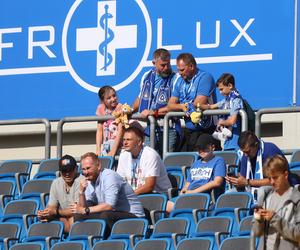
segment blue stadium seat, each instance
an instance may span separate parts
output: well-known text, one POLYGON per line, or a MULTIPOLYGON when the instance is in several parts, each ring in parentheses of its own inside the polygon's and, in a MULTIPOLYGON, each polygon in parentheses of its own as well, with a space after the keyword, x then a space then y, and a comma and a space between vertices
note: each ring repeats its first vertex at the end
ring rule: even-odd
POLYGON ((76 241, 84 242, 87 249, 92 249, 93 245, 98 241, 104 239, 104 235, 106 227, 106 223, 104 220, 96 219, 87 219, 89 220, 77 221, 71 225, 70 231, 66 240, 69 241, 75 242, 76 241))
POLYGON ((233 250, 231 249, 238 250, 250 250, 250 244, 251 238, 248 236, 237 236, 233 237, 227 238, 221 243, 220 250, 233 250))
POLYGON ((38 210, 39 209, 44 209, 46 204, 47 204, 47 198, 50 192, 51 185, 53 180, 51 179, 35 179, 27 181, 23 186, 20 194, 19 199, 34 199, 38 202, 39 206, 38 210))
POLYGON ((199 157, 199 155, 195 152, 171 152, 166 154, 163 160, 165 166, 170 179, 172 185, 172 189, 170 190, 169 191, 169 198, 175 197, 182 188, 186 179, 186 171, 185 169, 190 167, 199 157))
POLYGON ((233 231, 234 233, 238 231, 239 229, 239 224, 242 218, 246 216, 250 215, 250 211, 251 205, 253 202, 253 198, 251 193, 247 192, 229 192, 224 194, 220 195, 216 202, 215 206, 212 212, 213 217, 214 216, 228 216, 232 217, 234 223, 233 226, 233 231))
POLYGON ((66 242, 58 242, 54 244, 51 248, 51 250, 84 250, 86 249, 85 242, 78 241, 74 242, 68 241, 64 241, 66 242))
POLYGON ((229 151, 214 151, 214 154, 217 156, 219 156, 223 158, 225 162, 225 163, 227 166, 234 165, 238 165, 239 159, 237 152, 232 150, 227 150, 229 151))
POLYGON ((237 236, 250 236, 251 234, 252 223, 253 217, 252 215, 248 216, 247 216, 243 218, 240 222, 239 227, 239 231, 237 232, 237 236))
POLYGON ((221 243, 225 238, 231 236, 233 224, 233 220, 231 217, 225 216, 210 216, 212 217, 208 217, 200 219, 196 227, 195 233, 191 235, 193 236, 191 237, 204 238, 209 238, 214 242, 213 247, 213 249, 218 250, 221 243))
POLYGON ((167 239, 145 239, 147 240, 142 240, 137 243, 134 249, 135 250, 148 250, 152 249, 159 250, 170 250, 171 248, 171 240, 167 239))
POLYGON ((189 233, 190 224, 190 220, 187 218, 163 218, 165 219, 160 219, 154 226, 152 234, 150 238, 153 239, 162 239, 171 240, 173 248, 176 247, 178 242, 183 239, 188 237, 189 233))
POLYGON ((26 160, 8 160, 3 162, 2 162, 0 166, 0 181, 3 180, 8 180, 13 181, 16 185, 18 189, 19 190, 15 189, 15 196, 19 195, 21 188, 25 182, 29 180, 31 170, 32 166, 32 161, 26 160))
POLYGON ((10 250, 44 250, 44 248, 43 244, 39 243, 33 243, 29 242, 27 243, 20 243, 14 244, 11 248, 10 246, 10 250))
POLYGON ((144 195, 139 195, 138 198, 142 205, 144 209, 146 216, 148 220, 149 224, 153 225, 160 219, 165 217, 166 213, 167 198, 166 195, 160 194, 142 194, 144 195))
POLYGON ((50 249, 52 245, 53 245, 57 242, 58 242, 62 241, 63 235, 64 224, 62 222, 58 221, 53 221, 49 222, 38 222, 31 224, 29 228, 26 237, 21 241, 23 242, 40 243, 43 245, 43 249, 50 249))
POLYGON ((15 183, 12 181, 5 180, 1 180, 0 183, 0 217, 3 213, 3 210, 4 208, 7 203, 8 202, 14 199, 15 187, 16 189, 15 183))
POLYGON ((200 193, 196 194, 189 194, 181 195, 176 199, 173 210, 171 212, 169 217, 184 217, 189 218, 191 222, 190 231, 190 232, 194 232, 195 231, 195 227, 200 217, 201 218, 207 216, 210 203, 211 200, 209 195, 205 193, 200 193))
POLYGON ((92 249, 93 250, 127 250, 128 248, 128 242, 125 240, 103 240, 105 241, 100 241, 96 242, 92 249))
POLYGON ((26 233, 27 225, 29 225, 33 223, 32 217, 30 216, 35 216, 37 212, 38 208, 38 203, 36 200, 32 200, 28 199, 29 200, 14 200, 7 203, 4 209, 3 215, 4 216, 0 217, 0 222, 8 222, 19 223, 21 232, 20 236, 20 240, 26 237, 26 233), (26 224, 24 223, 26 222, 28 223, 26 224))
POLYGON ((198 153, 194 152, 170 152, 166 154, 163 160, 164 163, 166 167, 167 171, 172 172, 180 172, 184 174, 184 171, 181 171, 186 167, 190 167, 199 157, 198 153))
POLYGON ((104 168, 113 169, 114 159, 112 156, 99 156, 100 162, 101 162, 101 166, 104 168))
POLYGON ((295 150, 292 155, 290 161, 290 163, 300 162, 300 149, 296 150, 295 150))
POLYGON ((15 243, 19 241, 20 235, 20 225, 17 223, 9 223, 1 222, 0 225, 0 249, 7 249, 15 243))
POLYGON ((123 219, 118 221, 113 225, 109 239, 114 240, 124 240, 127 242, 131 249, 133 249, 135 244, 138 240, 145 239, 148 228, 148 220, 140 218, 135 218, 137 219, 123 219))
POLYGON ((194 250, 198 249, 205 250, 213 250, 213 246, 214 242, 211 238, 202 237, 204 238, 190 238, 184 239, 178 243, 177 250, 194 250))
POLYGON ((39 166, 36 173, 33 178, 34 179, 54 179, 58 176, 59 166, 58 164, 59 160, 58 158, 52 158, 50 159, 46 159, 40 162, 39 166))

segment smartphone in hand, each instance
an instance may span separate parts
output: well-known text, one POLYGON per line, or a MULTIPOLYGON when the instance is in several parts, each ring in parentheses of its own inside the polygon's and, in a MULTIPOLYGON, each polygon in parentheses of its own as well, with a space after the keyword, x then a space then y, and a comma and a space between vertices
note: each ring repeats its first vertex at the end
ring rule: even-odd
POLYGON ((228 171, 227 176, 232 177, 236 177, 235 173, 233 172, 229 172, 228 171))

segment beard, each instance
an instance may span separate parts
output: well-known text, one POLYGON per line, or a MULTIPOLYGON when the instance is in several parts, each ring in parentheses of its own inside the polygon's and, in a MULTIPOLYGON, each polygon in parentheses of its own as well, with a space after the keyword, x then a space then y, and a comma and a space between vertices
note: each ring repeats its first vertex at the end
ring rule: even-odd
POLYGON ((172 69, 169 69, 163 72, 160 72, 159 74, 162 78, 166 78, 170 76, 172 72, 172 69))

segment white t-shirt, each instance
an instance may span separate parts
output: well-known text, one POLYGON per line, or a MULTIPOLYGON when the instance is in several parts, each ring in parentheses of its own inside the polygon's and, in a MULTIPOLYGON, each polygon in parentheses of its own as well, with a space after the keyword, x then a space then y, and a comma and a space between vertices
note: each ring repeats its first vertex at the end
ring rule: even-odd
POLYGON ((145 178, 150 177, 156 176, 156 183, 153 191, 161 193, 166 193, 169 187, 171 189, 171 184, 167 174, 166 169, 160 157, 156 151, 150 147, 144 145, 141 155, 137 159, 133 159, 131 153, 126 151, 122 152, 119 158, 117 172, 120 175, 131 184, 132 172, 132 168, 135 164, 136 166, 134 173, 137 180, 137 188, 145 184, 145 178))

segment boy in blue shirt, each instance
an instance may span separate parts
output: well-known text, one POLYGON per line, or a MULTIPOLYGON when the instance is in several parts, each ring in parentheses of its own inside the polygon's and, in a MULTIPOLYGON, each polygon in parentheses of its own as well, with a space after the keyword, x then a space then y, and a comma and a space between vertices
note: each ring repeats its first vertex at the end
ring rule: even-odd
POLYGON ((214 141, 213 137, 208 134, 202 134, 197 141, 197 149, 201 159, 197 160, 191 167, 185 184, 181 191, 181 194, 202 193, 209 193, 214 190, 215 199, 222 193, 224 192, 225 177, 226 171, 226 165, 224 160, 222 157, 216 156, 213 154, 215 148, 214 141))
POLYGON ((230 114, 221 116, 218 122, 217 129, 213 134, 214 138, 221 140, 224 140, 224 150, 238 150, 239 148, 237 142, 240 134, 241 128, 241 122, 238 116, 239 110, 243 108, 243 102, 242 98, 238 92, 235 87, 235 81, 233 75, 224 72, 218 80, 216 84, 220 92, 225 98, 221 101, 215 104, 211 105, 201 105, 202 110, 211 109, 223 109, 230 110, 230 114))
MULTIPOLYGON (((196 148, 199 153, 200 159, 193 163, 187 175, 187 179, 179 195, 198 193, 206 193, 211 194, 212 189, 213 191, 214 197, 212 197, 215 201, 219 195, 223 193, 225 189, 225 185, 226 165, 224 159, 221 157, 214 155, 215 145, 214 146, 215 141, 211 134, 203 134, 198 137, 196 144, 196 148)), ((175 200, 178 198, 176 197, 167 202, 167 212, 169 212, 173 209, 175 200)))

